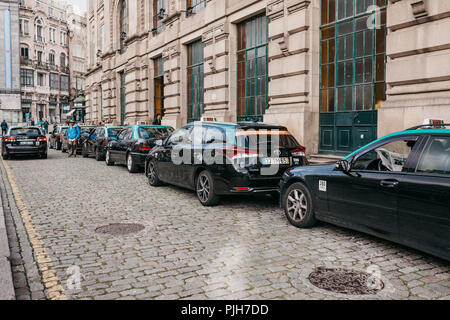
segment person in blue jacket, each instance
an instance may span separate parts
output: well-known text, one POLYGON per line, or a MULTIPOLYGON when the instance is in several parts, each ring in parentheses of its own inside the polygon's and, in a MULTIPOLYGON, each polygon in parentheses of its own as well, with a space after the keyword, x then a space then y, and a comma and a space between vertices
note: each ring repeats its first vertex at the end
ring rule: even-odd
POLYGON ((68 141, 69 157, 73 157, 72 156, 76 157, 77 153, 78 139, 79 139, 81 135, 81 131, 79 126, 72 120, 69 121, 68 136, 68 141))

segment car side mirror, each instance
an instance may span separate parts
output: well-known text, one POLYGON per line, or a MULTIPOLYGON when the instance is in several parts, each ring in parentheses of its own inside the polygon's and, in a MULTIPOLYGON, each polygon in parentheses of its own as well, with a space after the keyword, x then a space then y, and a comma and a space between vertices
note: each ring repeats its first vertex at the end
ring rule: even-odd
POLYGON ((349 173, 351 170, 351 163, 349 161, 345 160, 339 160, 337 164, 337 168, 345 173, 349 173))

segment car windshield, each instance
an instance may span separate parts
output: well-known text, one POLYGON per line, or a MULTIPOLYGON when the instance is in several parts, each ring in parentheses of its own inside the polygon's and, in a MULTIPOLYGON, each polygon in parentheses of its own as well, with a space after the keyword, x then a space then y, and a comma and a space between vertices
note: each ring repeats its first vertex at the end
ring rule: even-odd
POLYGON ((108 128, 108 136, 111 137, 117 137, 120 132, 123 128, 108 128))
POLYGON ((174 130, 170 127, 140 127, 138 131, 139 131, 139 134, 140 138, 145 139, 160 139, 169 136, 174 130))
POLYGON ((283 148, 295 148, 299 146, 299 144, 295 138, 288 131, 284 129, 249 129, 247 130, 240 130, 236 131, 236 135, 237 145, 244 148, 254 150, 258 150, 262 148, 280 147, 283 148))
POLYGON ((93 127, 83 127, 79 128, 81 129, 81 134, 88 134, 92 131, 91 130, 96 129, 93 127))
POLYGON ((34 137, 39 136, 41 135, 41 131, 37 128, 12 128, 10 131, 10 136, 23 136, 34 137))

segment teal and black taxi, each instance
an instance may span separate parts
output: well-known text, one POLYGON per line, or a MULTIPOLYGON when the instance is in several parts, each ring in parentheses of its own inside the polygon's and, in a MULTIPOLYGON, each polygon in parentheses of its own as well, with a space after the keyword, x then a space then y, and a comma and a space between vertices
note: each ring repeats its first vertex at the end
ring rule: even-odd
POLYGON ((311 227, 319 220, 360 231, 405 245, 450 261, 450 125, 442 124, 437 128, 430 125, 419 126, 404 131, 391 134, 375 141, 352 153, 334 165, 313 166, 292 168, 285 173, 280 184, 281 204, 290 223, 298 227, 311 227))
POLYGON ((109 142, 117 139, 118 134, 124 129, 124 126, 100 126, 90 133, 89 137, 86 138, 82 146, 82 155, 86 158, 90 156, 94 156, 97 161, 105 160, 106 156, 106 148, 109 142))
POLYGON ((174 130, 172 127, 159 125, 132 125, 124 128, 117 134, 117 138, 109 142, 106 148, 106 164, 108 165, 121 164, 126 165, 130 173, 135 173, 144 168, 146 156, 156 144, 155 143, 157 140, 164 139, 170 135, 174 130))

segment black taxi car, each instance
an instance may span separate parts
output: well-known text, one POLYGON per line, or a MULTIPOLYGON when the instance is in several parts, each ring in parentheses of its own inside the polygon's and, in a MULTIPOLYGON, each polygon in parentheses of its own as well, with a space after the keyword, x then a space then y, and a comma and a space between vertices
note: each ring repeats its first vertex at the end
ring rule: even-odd
POLYGON ((430 128, 430 126, 421 126, 392 134, 375 141, 356 151, 334 165, 299 167, 286 171, 280 184, 281 204, 290 223, 298 227, 311 227, 319 220, 346 227, 405 245, 450 261, 450 135, 449 124, 440 128, 430 128))
POLYGON ((62 146, 62 139, 64 135, 64 133, 68 130, 68 126, 67 126, 60 125, 56 126, 54 130, 50 133, 48 141, 49 147, 51 149, 61 150, 62 146))
POLYGON ((150 186, 158 186, 162 183, 168 183, 196 191, 200 203, 205 206, 212 206, 218 204, 220 195, 252 194, 256 193, 277 194, 277 187, 280 179, 285 170, 294 165, 307 165, 305 150, 289 132, 286 127, 273 124, 261 123, 244 123, 194 122, 178 130, 163 142, 159 140, 159 145, 150 152, 146 160, 146 173, 150 186))
POLYGON ((117 138, 110 141, 107 146, 105 159, 108 166, 119 164, 125 165, 130 173, 135 173, 141 170, 144 166, 147 155, 156 145, 156 141, 167 137, 174 131, 173 127, 160 125, 131 125, 124 128, 117 134, 117 138))
POLYGON ((94 156, 97 161, 105 160, 106 154, 106 148, 109 142, 117 139, 118 134, 123 130, 124 126, 103 126, 101 127, 97 127, 84 141, 82 148, 82 155, 86 158, 90 156, 94 156))
POLYGON ((13 127, 9 128, 7 135, 2 138, 2 155, 3 159, 8 159, 17 156, 38 156, 43 159, 47 159, 47 139, 42 128, 30 126, 31 127, 13 127))

